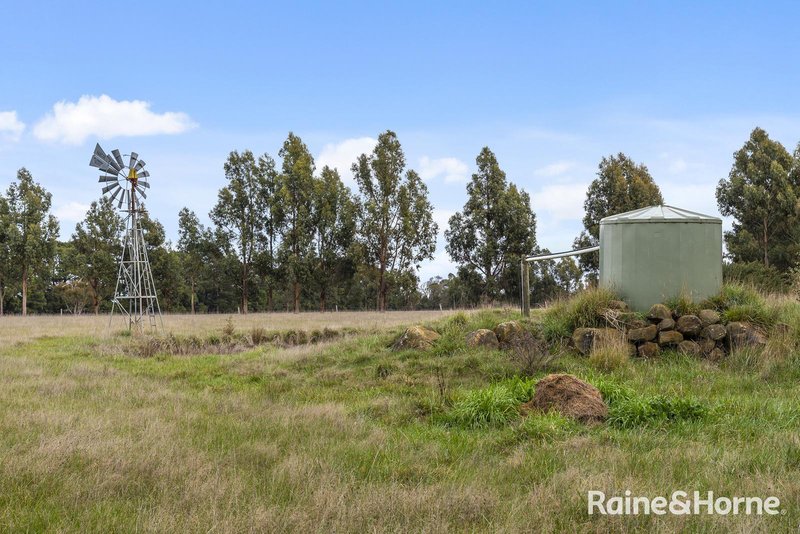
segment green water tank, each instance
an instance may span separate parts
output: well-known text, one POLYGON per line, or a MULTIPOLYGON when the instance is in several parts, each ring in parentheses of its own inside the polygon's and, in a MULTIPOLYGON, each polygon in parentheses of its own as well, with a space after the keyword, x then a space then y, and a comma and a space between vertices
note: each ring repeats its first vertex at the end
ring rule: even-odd
POLYGON ((649 207, 604 218, 600 222, 600 287, 611 289, 627 302, 634 311, 646 311, 654 304, 682 294, 688 295, 696 302, 719 292, 722 282, 722 221, 718 218, 664 205, 649 207))

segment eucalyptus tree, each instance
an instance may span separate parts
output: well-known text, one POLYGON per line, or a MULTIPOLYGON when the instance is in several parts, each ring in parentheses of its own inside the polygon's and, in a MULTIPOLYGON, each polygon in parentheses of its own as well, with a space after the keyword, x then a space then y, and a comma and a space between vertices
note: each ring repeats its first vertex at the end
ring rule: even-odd
POLYGON ((282 229, 280 254, 282 266, 287 280, 291 285, 292 308, 295 313, 300 312, 302 287, 310 275, 314 230, 313 219, 315 182, 313 157, 301 138, 290 132, 279 153, 282 160, 282 171, 279 177, 280 185, 278 192, 279 203, 284 214, 282 229))
MULTIPOLYGON (((588 188, 584 204, 585 214, 583 220, 584 229, 574 243, 575 247, 580 248, 590 247, 599 244, 599 227, 601 218, 654 205, 660 205, 664 202, 660 190, 645 165, 636 163, 629 157, 621 152, 615 156, 604 157, 599 164, 597 175, 588 188)), ((584 271, 592 277, 596 277, 599 266, 599 255, 595 253, 580 255, 579 262, 584 271)))
POLYGON ((51 205, 51 194, 33 180, 31 173, 22 167, 17 173, 16 182, 11 184, 6 192, 7 210, 7 234, 9 259, 13 264, 20 282, 22 301, 22 314, 27 315, 29 285, 33 280, 40 281, 47 278, 55 256, 59 225, 55 217, 49 213, 51 205))
POLYGON ((358 208, 349 189, 343 184, 337 170, 324 166, 319 178, 315 179, 314 188, 314 201, 313 224, 315 254, 314 279, 319 292, 319 303, 320 311, 325 311, 331 291, 343 276, 346 269, 346 264, 350 258, 350 249, 355 237, 358 208))
POLYGON ((467 188, 468 199, 462 210, 451 217, 445 236, 447 242, 446 249, 452 260, 464 269, 475 272, 480 278, 480 296, 484 302, 494 301, 499 295, 501 289, 510 290, 503 281, 509 278, 506 274, 509 269, 514 270, 521 257, 532 253, 536 247, 536 217, 531 208, 529 195, 514 184, 509 183, 494 154, 488 147, 484 147, 476 159, 478 171, 473 174, 467 188))
POLYGON ((767 132, 760 128, 755 128, 741 149, 734 154, 734 162, 727 179, 720 180, 716 190, 717 201, 721 214, 735 218, 731 230, 724 233, 728 253, 735 262, 745 262, 760 261, 766 267, 773 266, 783 272, 797 265, 800 258, 800 233, 798 229, 798 203, 800 191, 800 146, 793 157, 782 144, 769 138, 767 132))
POLYGON ((265 180, 252 152, 247 150, 241 153, 232 151, 223 167, 228 184, 219 191, 217 203, 210 213, 210 217, 225 237, 234 243, 240 264, 241 298, 241 311, 246 314, 248 310, 248 284, 251 274, 251 266, 264 230, 263 212, 267 204, 265 180))
POLYGON ((121 250, 120 236, 124 229, 124 222, 115 209, 108 197, 103 197, 98 201, 92 202, 83 221, 77 224, 72 239, 75 254, 74 265, 77 274, 87 285, 91 294, 93 312, 98 315, 101 302, 113 296, 115 282, 117 278, 118 260, 121 250))
POLYGON ((375 268, 377 283, 377 310, 385 311, 387 303, 387 271, 396 274, 408 271, 416 271, 421 260, 433 258, 438 228, 432 217, 432 207, 429 201, 427 188, 414 170, 405 171, 405 157, 400 143, 395 133, 388 130, 378 136, 378 142, 370 155, 362 154, 351 167, 359 189, 361 206, 358 231, 367 263, 375 268))

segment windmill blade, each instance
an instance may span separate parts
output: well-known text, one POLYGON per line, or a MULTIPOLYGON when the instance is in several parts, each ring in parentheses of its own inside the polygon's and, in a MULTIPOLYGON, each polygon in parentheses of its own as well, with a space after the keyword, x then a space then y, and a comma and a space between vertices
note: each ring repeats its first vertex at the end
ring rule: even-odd
POLYGON ((115 199, 119 194, 122 190, 123 191, 125 190, 123 189, 121 187, 119 188, 113 192, 110 198, 110 203, 113 203, 115 199))
POLYGON ((107 160, 103 159, 96 155, 93 155, 90 161, 89 165, 97 168, 105 172, 114 174, 117 172, 115 168, 110 165, 107 160))
POLYGON ((138 173, 145 165, 146 164, 144 160, 138 160, 138 161, 134 169, 138 173))
POLYGON ((122 194, 119 201, 118 205, 118 209, 121 209, 123 203, 125 198, 126 192, 126 190, 122 190, 122 194))
POLYGON ((106 154, 98 143, 96 143, 96 146, 94 150, 94 155, 98 156, 100 158, 104 159, 106 156, 106 154))
POLYGON ((119 149, 115 149, 111 152, 118 165, 121 170, 124 166, 125 166, 120 152, 119 149))
POLYGON ((106 161, 107 165, 111 167, 114 171, 115 172, 120 172, 122 168, 122 167, 118 165, 118 164, 114 158, 108 155, 106 157, 106 161))
POLYGON ((99 178, 98 182, 105 182, 118 181, 118 177, 116 175, 110 176, 105 175, 101 175, 99 178))
POLYGON ((136 189, 141 196, 146 199, 147 197, 147 196, 143 189, 139 189, 138 186, 136 189))
POLYGON ((102 189, 102 193, 105 194, 109 191, 115 188, 120 187, 118 183, 114 183, 112 184, 107 186, 102 189))
POLYGON ((150 184, 146 181, 142 180, 139 180, 138 185, 141 186, 148 188, 150 188, 150 184))
POLYGON ((137 170, 137 174, 140 178, 141 177, 145 178, 150 176, 150 174, 148 171, 144 171, 138 172, 137 170))
POLYGON ((128 167, 131 169, 134 169, 138 159, 138 154, 134 152, 130 154, 128 167))

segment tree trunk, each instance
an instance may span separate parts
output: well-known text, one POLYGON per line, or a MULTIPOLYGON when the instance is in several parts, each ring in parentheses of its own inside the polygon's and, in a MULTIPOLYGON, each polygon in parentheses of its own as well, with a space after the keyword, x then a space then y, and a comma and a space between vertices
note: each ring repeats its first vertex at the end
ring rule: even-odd
POLYGON ((273 289, 271 286, 271 280, 270 282, 270 286, 268 289, 268 305, 267 307, 269 312, 273 311, 273 289))
POLYGON ((248 304, 247 289, 247 266, 243 261, 242 278, 242 313, 247 315, 248 311, 247 308, 248 304))
POLYGON ((323 289, 321 290, 320 299, 320 311, 325 313, 326 309, 326 290, 323 286, 323 289))
POLYGON ((25 316, 27 315, 27 267, 24 267, 22 274, 22 315, 25 316))
POLYGON ((4 288, 0 287, 0 316, 4 316, 4 298, 5 292, 4 288))
POLYGON ((764 263, 765 267, 769 267, 768 248, 768 231, 767 220, 765 217, 763 220, 763 232, 764 254, 764 263))
POLYGON ((300 313, 300 298, 301 286, 299 282, 295 280, 293 283, 294 293, 294 313, 300 313))
POLYGON ((191 314, 194 315, 195 313, 195 286, 194 279, 192 279, 191 284, 191 314))
POLYGON ((379 279, 378 296, 378 312, 385 312, 386 301, 385 288, 385 266, 382 262, 380 269, 379 279))

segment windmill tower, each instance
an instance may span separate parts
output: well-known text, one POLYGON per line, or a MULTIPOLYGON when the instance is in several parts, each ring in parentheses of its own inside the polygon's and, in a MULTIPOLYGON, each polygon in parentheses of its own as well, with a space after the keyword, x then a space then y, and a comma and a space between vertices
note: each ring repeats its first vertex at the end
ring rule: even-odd
POLYGON ((141 222, 141 215, 144 211, 139 197, 146 198, 146 189, 151 188, 148 182, 149 172, 144 170, 145 162, 134 152, 127 156, 128 160, 126 164, 120 151, 116 149, 109 155, 97 144, 89 164, 105 173, 99 177, 99 182, 107 184, 102 188, 102 194, 109 194, 112 204, 117 201, 117 208, 125 214, 126 228, 109 325, 116 310, 126 320, 129 330, 141 332, 147 328, 153 331, 163 328, 163 320, 154 284, 141 222))

